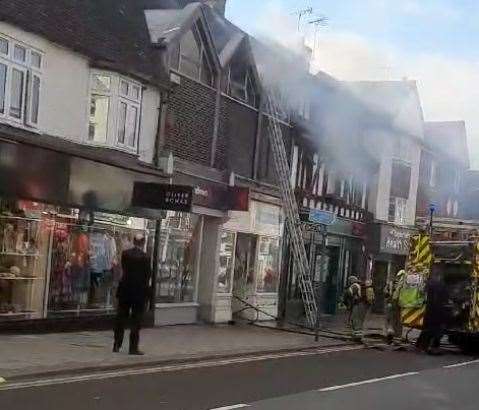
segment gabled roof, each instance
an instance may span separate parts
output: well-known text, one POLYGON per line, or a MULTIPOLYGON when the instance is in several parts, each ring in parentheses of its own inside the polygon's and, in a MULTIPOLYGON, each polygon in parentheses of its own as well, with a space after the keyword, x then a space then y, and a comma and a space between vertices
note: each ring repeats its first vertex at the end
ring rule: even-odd
POLYGON ((180 37, 192 24, 196 19, 201 18, 201 7, 200 3, 192 3, 181 9, 145 9, 145 17, 150 37, 151 43, 156 44, 168 44, 180 37))
POLYGON ((142 0, 134 1, 128 0, 2 0, 0 8, 0 21, 7 22, 82 54, 96 61, 103 62, 112 67, 124 72, 150 80, 156 76, 154 50, 151 46, 142 6, 142 0))
POLYGON ((425 140, 427 145, 433 152, 437 152, 461 164, 467 168, 469 167, 469 155, 467 141, 467 133, 465 123, 464 121, 445 121, 435 122, 424 122, 424 128, 425 140))
MULTIPOLYGON (((210 26, 206 18, 206 14, 210 7, 198 2, 193 2, 180 9, 165 9, 164 7, 153 9, 144 9, 145 17, 151 43, 166 47, 179 41, 184 34, 189 30, 196 21, 201 21, 206 35, 206 40, 216 71, 219 71, 220 64, 212 35, 210 26)), ((151 2, 147 2, 146 6, 150 6, 151 2)))

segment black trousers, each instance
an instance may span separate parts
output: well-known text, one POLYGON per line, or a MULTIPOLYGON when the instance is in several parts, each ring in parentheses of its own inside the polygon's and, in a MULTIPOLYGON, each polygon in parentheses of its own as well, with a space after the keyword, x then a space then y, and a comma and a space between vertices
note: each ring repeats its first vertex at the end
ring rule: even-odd
POLYGON ((129 350, 134 351, 138 350, 140 337, 140 333, 145 307, 145 302, 141 301, 119 300, 117 311, 117 314, 114 332, 115 347, 121 347, 123 343, 125 328, 129 320, 130 322, 130 343, 129 350))

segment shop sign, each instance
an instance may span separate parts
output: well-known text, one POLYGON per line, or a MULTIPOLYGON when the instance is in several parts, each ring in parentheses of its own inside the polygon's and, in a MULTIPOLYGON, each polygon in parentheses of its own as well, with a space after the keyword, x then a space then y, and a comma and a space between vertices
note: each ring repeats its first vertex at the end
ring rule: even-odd
POLYGON ((67 199, 70 169, 68 157, 66 155, 49 150, 37 148, 22 144, 16 144, 0 141, 0 193, 2 196, 31 199, 40 202, 61 203, 65 203, 67 199))
POLYGON ((332 212, 322 210, 314 209, 310 209, 309 211, 308 218, 309 222, 318 224, 327 225, 332 225, 336 220, 336 214, 332 212))
POLYGON ((209 185, 196 185, 193 189, 193 204, 197 206, 226 211, 240 211, 247 212, 249 209, 249 189, 238 187, 208 184, 209 185))
POLYGON ((400 255, 406 255, 408 254, 411 232, 410 230, 403 228, 382 225, 381 232, 380 253, 386 253, 400 255))
POLYGON ((190 212, 192 207, 193 191, 192 187, 180 185, 174 185, 153 183, 135 182, 133 192, 132 205, 135 207, 155 209, 168 210, 180 212, 190 212))
POLYGON ((274 235, 280 235, 281 227, 281 208, 277 206, 260 202, 254 201, 254 231, 261 234, 274 235))

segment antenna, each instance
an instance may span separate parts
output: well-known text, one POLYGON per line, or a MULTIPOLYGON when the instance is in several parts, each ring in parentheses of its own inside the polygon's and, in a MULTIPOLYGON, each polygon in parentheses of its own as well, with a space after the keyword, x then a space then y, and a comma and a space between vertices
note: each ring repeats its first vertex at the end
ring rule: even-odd
POLYGON ((311 7, 309 7, 304 9, 296 11, 297 12, 292 13, 292 15, 297 15, 298 17, 298 24, 297 29, 299 33, 301 26, 301 21, 304 15, 312 15, 313 13, 313 8, 311 7))
POLYGON ((319 15, 318 17, 308 22, 308 24, 313 25, 314 25, 313 49, 313 58, 315 58, 317 47, 317 39, 319 31, 322 27, 326 27, 328 25, 328 21, 329 21, 328 17, 323 15, 319 15))

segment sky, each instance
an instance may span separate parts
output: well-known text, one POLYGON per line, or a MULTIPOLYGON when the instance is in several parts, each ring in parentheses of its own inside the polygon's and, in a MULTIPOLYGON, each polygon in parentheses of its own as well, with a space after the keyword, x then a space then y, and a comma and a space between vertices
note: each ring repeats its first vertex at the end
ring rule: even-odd
POLYGON ((314 50, 312 65, 312 71, 323 70, 341 80, 399 80, 405 78, 417 80, 426 121, 465 120, 468 132, 470 157, 472 167, 479 170, 479 23, 479 0, 473 0, 227 0, 227 17, 250 34, 268 36, 288 47, 297 47, 298 33, 298 11, 312 7, 313 14, 302 17, 299 33, 314 50), (327 25, 318 29, 308 22, 322 16, 328 17, 327 25))

